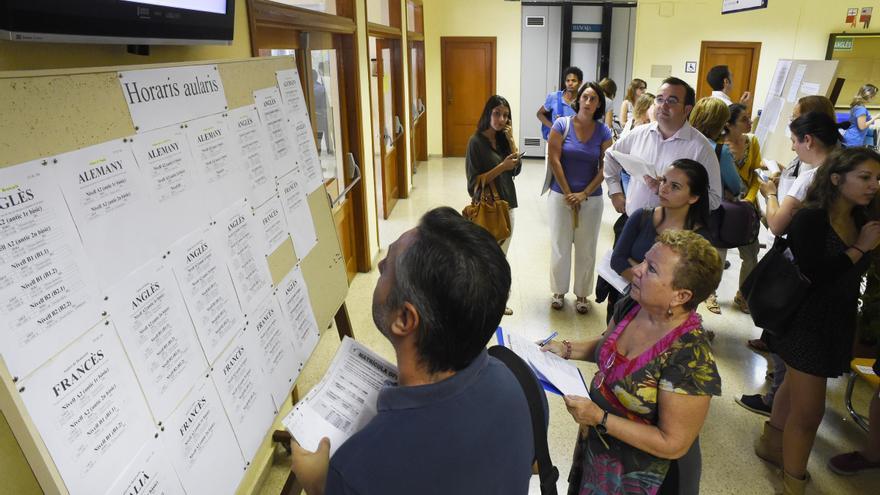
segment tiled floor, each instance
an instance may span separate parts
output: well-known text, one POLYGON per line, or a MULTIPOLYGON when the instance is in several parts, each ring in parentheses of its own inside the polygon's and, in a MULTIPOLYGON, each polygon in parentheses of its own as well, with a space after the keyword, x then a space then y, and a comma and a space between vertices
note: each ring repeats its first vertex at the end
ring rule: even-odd
MULTIPOLYGON (((739 266, 738 257, 733 249, 728 257, 732 265, 725 273, 718 293, 724 314, 717 316, 701 309, 706 327, 716 332, 713 347, 723 380, 723 396, 714 399, 701 435, 703 454, 702 494, 771 494, 780 489, 779 473, 753 456, 752 445, 764 418, 743 409, 734 402, 734 397, 763 390, 767 362, 764 357, 746 349, 745 341, 758 335, 749 317, 737 311, 732 305, 739 266)), ((586 317, 575 313, 573 295, 568 294, 564 311, 553 311, 549 305, 549 239, 546 198, 538 196, 544 175, 543 161, 527 160, 516 182, 520 207, 516 211, 515 231, 508 257, 513 271, 513 283, 509 305, 515 315, 502 319, 502 325, 535 340, 556 329, 562 338, 579 339, 599 334, 604 327, 605 305, 596 305, 586 317)), ((833 474, 826 467, 827 459, 837 453, 859 448, 866 436, 849 418, 844 405, 845 378, 829 381, 826 414, 815 443, 809 466, 813 481, 808 485, 807 494, 880 494, 880 471, 847 478, 833 474)), ((415 225, 422 213, 435 206, 448 205, 459 208, 469 201, 464 186, 464 164, 461 158, 435 158, 419 167, 410 199, 399 201, 389 220, 380 222, 380 244, 384 248, 401 233, 415 225)), ((347 301, 356 337, 393 361, 392 347, 373 326, 370 312, 372 292, 379 273, 373 271, 354 278, 347 301)), ((563 494, 577 428, 558 396, 549 395, 551 417, 549 434, 551 457, 562 473, 558 490, 563 494)), ((314 356, 298 381, 303 394, 318 380, 338 345, 336 332, 326 331, 314 356)), ((279 456, 260 494, 277 495, 286 478, 289 459, 279 456)), ((611 226, 617 215, 606 198, 598 254, 610 248, 611 226)), ((859 384, 854 395, 856 409, 866 412, 871 390, 859 384)), ((581 367, 586 377, 595 373, 595 364, 583 363, 581 367)), ((530 493, 541 493, 534 478, 530 493)))

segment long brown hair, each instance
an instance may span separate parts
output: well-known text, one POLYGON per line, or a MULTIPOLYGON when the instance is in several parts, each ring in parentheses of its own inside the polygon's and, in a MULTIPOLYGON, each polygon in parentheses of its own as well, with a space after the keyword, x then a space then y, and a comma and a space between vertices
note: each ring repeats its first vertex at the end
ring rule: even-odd
POLYGON ((869 100, 873 98, 878 92, 878 87, 869 83, 862 86, 852 101, 850 105, 851 108, 858 106, 865 106, 869 100))
MULTIPOLYGON (((868 161, 873 161, 880 164, 880 154, 868 147, 839 148, 830 154, 823 165, 817 169, 814 179, 806 194, 805 207, 829 210, 840 194, 839 190, 845 174, 852 171, 861 164, 868 161), (833 184, 831 177, 834 173, 841 177, 837 185, 833 184)), ((875 210, 877 200, 876 196, 868 206, 856 206, 853 210, 853 215, 858 226, 863 225, 867 220, 868 211, 875 210)))
POLYGON ((643 80, 638 78, 634 78, 630 83, 626 91, 625 96, 625 100, 627 100, 634 104, 636 103, 635 92, 640 88, 647 89, 647 83, 643 80))

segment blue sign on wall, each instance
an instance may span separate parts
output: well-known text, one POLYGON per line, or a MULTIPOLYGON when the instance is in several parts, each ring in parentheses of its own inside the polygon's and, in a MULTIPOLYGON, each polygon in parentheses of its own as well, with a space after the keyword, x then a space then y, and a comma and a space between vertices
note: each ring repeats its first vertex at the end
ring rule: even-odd
POLYGON ((584 24, 572 23, 572 32, 602 32, 602 24, 584 24))

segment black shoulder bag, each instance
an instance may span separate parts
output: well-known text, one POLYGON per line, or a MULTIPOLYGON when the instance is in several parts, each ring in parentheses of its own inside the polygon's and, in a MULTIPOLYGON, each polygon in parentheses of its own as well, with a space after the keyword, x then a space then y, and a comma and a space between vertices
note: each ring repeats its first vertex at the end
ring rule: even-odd
POLYGON ((777 237, 773 245, 757 264, 742 284, 741 293, 746 300, 755 325, 774 335, 780 335, 785 332, 788 323, 800 306, 810 288, 811 282, 800 271, 795 261, 790 260, 785 254, 788 244, 786 239, 777 237))
POLYGON ((489 347, 488 353, 506 365, 517 379, 523 391, 529 405, 534 439, 535 459, 537 461, 542 495, 557 495, 556 483, 559 477, 559 471, 552 463, 547 442, 547 421, 541 397, 544 393, 530 367, 517 355, 512 350, 499 345, 489 347))

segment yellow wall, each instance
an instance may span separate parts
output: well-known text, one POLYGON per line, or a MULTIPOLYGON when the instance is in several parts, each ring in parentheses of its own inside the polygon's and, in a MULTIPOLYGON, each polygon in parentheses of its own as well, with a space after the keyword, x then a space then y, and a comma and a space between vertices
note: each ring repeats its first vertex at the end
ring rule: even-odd
POLYGON ((768 3, 768 8, 732 14, 720 15, 720 0, 680 0, 674 1, 638 0, 633 76, 646 79, 649 90, 658 88, 661 78, 650 78, 651 65, 672 65, 672 74, 696 86, 696 74, 684 74, 685 61, 699 61, 701 41, 750 41, 762 43, 755 92, 755 110, 762 107, 778 58, 824 60, 830 33, 846 31, 857 33, 871 32, 860 28, 852 28, 844 24, 847 7, 873 6, 875 15, 872 22, 875 32, 880 22, 880 3, 876 0, 864 0, 860 2, 846 2, 839 0, 773 0, 768 3))
POLYGON ((127 53, 124 45, 57 44, 51 43, 33 43, 0 41, 0 70, 19 70, 88 67, 176 62, 184 61, 246 58, 251 56, 249 30, 245 0, 235 0, 235 18, 233 45, 173 46, 152 46, 150 56, 140 56, 127 53))
POLYGON ((496 37, 496 93, 505 97, 510 102, 515 136, 520 122, 519 96, 520 92, 520 68, 521 48, 520 39, 521 3, 502 0, 424 0, 426 76, 426 105, 428 109, 428 152, 434 155, 442 155, 442 91, 440 36, 475 36, 496 37))

